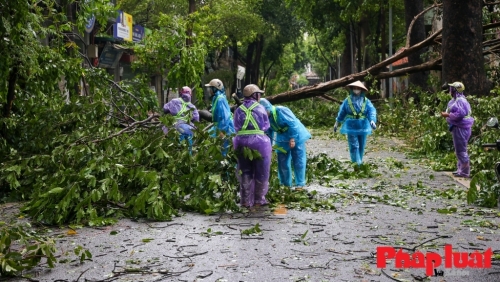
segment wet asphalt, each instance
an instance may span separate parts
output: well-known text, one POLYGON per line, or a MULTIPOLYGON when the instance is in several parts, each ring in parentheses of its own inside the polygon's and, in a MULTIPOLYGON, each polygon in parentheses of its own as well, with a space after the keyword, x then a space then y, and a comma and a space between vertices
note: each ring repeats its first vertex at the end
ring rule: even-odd
MULTIPOLYGON (((346 180, 332 179, 308 185, 305 189, 319 193, 315 197, 334 197, 336 209, 316 212, 288 209, 275 211, 267 207, 245 214, 231 213, 208 216, 188 212, 168 222, 152 222, 141 220, 124 219, 112 226, 100 228, 87 227, 76 230, 76 234, 69 236, 67 228, 53 230, 50 234, 57 237, 58 263, 54 270, 42 265, 27 273, 33 281, 226 281, 423 281, 500 281, 500 262, 494 259, 490 268, 446 268, 442 265, 435 269, 440 276, 426 277, 424 268, 399 268, 389 259, 385 268, 377 268, 377 246, 391 246, 412 253, 418 250, 423 253, 434 252, 444 256, 444 245, 451 244, 454 252, 484 252, 490 248, 496 253, 500 253, 499 219, 500 210, 469 206, 463 199, 453 199, 453 192, 446 198, 436 195, 445 191, 466 191, 466 187, 444 172, 432 171, 426 162, 407 158, 401 149, 402 143, 392 139, 370 136, 364 161, 375 164, 378 175, 371 178, 346 180), (92 252, 93 258, 80 263, 73 252, 78 245, 92 252), (242 231, 254 228, 258 224, 262 232, 244 236, 242 231), (449 210, 448 215, 437 211, 449 210)), ((308 154, 322 153, 348 163, 347 141, 341 137, 313 132, 314 138, 307 142, 308 154)), ((0 278, 6 281, 29 281, 22 278, 0 278)))

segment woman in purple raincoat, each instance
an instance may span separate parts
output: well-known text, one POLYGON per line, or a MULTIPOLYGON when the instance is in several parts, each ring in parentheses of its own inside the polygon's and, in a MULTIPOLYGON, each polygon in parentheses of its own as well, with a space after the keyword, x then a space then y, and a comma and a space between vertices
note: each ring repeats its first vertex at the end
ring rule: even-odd
POLYGON ((460 82, 456 82, 447 85, 450 86, 449 90, 452 97, 447 106, 446 112, 442 112, 441 116, 446 118, 450 130, 452 134, 455 151, 458 160, 457 165, 457 171, 452 174, 459 177, 470 178, 470 162, 467 147, 468 141, 471 135, 471 128, 474 122, 474 119, 471 115, 472 113, 470 104, 466 99, 463 93, 465 86, 460 82))
MULTIPOLYGON (((169 102, 164 105, 163 110, 165 114, 169 114, 175 117, 176 121, 174 126, 180 134, 180 141, 186 140, 188 144, 188 148, 190 155, 192 152, 192 143, 194 125, 193 122, 199 122, 199 114, 197 108, 191 102, 191 88, 184 86, 180 92, 180 98, 173 99, 169 102)), ((163 130, 166 135, 168 131, 168 128, 163 125, 163 130)))
POLYGON ((237 135, 233 138, 233 144, 234 148, 237 153, 238 165, 238 178, 240 182, 240 205, 247 208, 254 206, 266 205, 268 203, 265 197, 268 191, 272 151, 271 141, 264 131, 269 129, 270 125, 267 113, 263 106, 259 104, 260 97, 263 92, 256 84, 249 84, 243 90, 244 100, 242 105, 235 110, 234 117, 234 127, 237 135), (243 154, 243 147, 258 151, 263 158, 251 160, 243 154))

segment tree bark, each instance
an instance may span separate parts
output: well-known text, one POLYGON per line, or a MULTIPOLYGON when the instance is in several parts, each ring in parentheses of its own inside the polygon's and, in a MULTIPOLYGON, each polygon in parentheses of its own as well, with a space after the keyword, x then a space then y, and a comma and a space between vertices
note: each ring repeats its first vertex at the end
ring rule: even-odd
MULTIPOLYGON (((187 46, 191 46, 193 42, 192 41, 191 36, 192 38, 192 28, 190 24, 188 28, 186 31, 187 34, 186 43, 187 46)), ((188 14, 191 14, 195 12, 196 10, 196 0, 188 0, 189 4, 189 7, 188 14)))
POLYGON ((444 81, 450 83, 456 81, 460 81, 464 83, 467 93, 480 96, 487 95, 491 88, 491 82, 487 81, 484 66, 484 61, 482 47, 483 32, 482 21, 482 5, 481 1, 475 0, 443 0, 443 27, 442 56, 443 62, 442 77, 444 81))
POLYGON ((346 44, 342 53, 341 60, 341 68, 339 76, 342 75, 342 76, 346 76, 350 74, 352 74, 351 63, 351 59, 350 38, 350 32, 351 31, 347 30, 346 35, 346 44))
POLYGON ((246 72, 244 84, 245 85, 251 84, 253 72, 253 67, 254 69, 253 62, 253 56, 255 47, 255 43, 253 42, 248 45, 246 53, 246 72))
POLYGON ((260 68, 260 64, 264 47, 264 36, 260 34, 257 38, 255 51, 255 55, 253 65, 253 73, 251 81, 252 84, 254 84, 258 85, 259 83, 260 68))
POLYGON ((359 70, 365 69, 371 66, 372 64, 371 58, 371 54, 368 52, 367 47, 369 44, 370 39, 369 38, 371 34, 370 29, 370 19, 366 18, 362 18, 359 24, 359 56, 358 60, 359 64, 359 70))
POLYGON ((231 68, 234 74, 233 76, 234 82, 231 91, 231 93, 235 93, 236 92, 237 84, 237 80, 238 62, 237 64, 238 56, 238 50, 237 41, 238 40, 234 39, 232 41, 233 56, 232 61, 231 68))
MULTIPOLYGON (((406 27, 410 34, 409 39, 409 45, 411 46, 425 39, 425 25, 424 18, 425 17, 421 16, 416 19, 415 18, 424 8, 423 0, 405 0, 405 15, 406 27), (415 22, 411 25, 414 18, 415 22)), ((428 73, 422 72, 418 72, 410 75, 409 80, 409 84, 420 87, 423 89, 427 88, 427 83, 428 73)), ((425 49, 423 49, 408 56, 409 66, 414 66, 422 64, 421 54, 425 52, 425 49)), ((417 98, 416 95, 411 95, 415 98, 417 98)))
POLYGON ((12 108, 14 99, 15 99, 15 89, 18 77, 18 68, 19 67, 15 66, 11 69, 8 80, 7 97, 7 101, 4 109, 3 116, 5 118, 9 118, 11 113, 12 108))

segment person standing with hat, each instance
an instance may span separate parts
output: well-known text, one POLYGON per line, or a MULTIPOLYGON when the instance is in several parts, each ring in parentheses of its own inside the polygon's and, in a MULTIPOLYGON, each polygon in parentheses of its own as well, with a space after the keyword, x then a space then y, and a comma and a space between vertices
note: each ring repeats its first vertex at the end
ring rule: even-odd
POLYGON ((346 134, 348 138, 348 142, 351 161, 360 165, 363 163, 364 150, 366 145, 367 135, 371 134, 372 130, 376 129, 377 115, 376 110, 372 103, 365 95, 368 90, 360 80, 347 85, 349 91, 349 95, 343 102, 338 113, 334 127, 334 134, 338 129, 339 123, 343 125, 340 130, 340 134, 346 134))
POLYGON ((468 141, 471 135, 471 129, 475 119, 471 115, 472 113, 470 105, 463 93, 465 89, 464 83, 459 82, 455 82, 451 84, 448 84, 449 88, 449 92, 452 97, 447 106, 446 111, 441 113, 441 116, 446 118, 449 130, 452 134, 453 142, 456 156, 458 160, 457 165, 457 171, 453 172, 453 175, 466 178, 470 178, 470 161, 467 149, 468 141))
MULTIPOLYGON (((186 140, 188 144, 189 153, 192 154, 192 142, 193 134, 192 130, 194 126, 193 122, 199 122, 199 114, 196 106, 191 103, 191 98, 192 92, 190 87, 185 86, 180 89, 180 98, 173 99, 167 103, 163 107, 163 113, 172 115, 177 120, 174 126, 180 134, 180 141, 186 140)), ((163 125, 163 130, 166 135, 168 131, 168 128, 163 125)))
POLYGON ((224 140, 222 151, 222 155, 226 156, 228 151, 229 145, 229 141, 228 136, 234 135, 234 127, 232 114, 228 103, 226 95, 224 86, 221 80, 217 79, 213 79, 207 84, 205 84, 211 94, 212 104, 211 109, 212 119, 214 126, 210 130, 212 138, 218 136, 224 140))
POLYGON ((240 182, 240 203, 242 207, 249 208, 268 204, 265 197, 269 188, 269 180, 272 152, 272 147, 269 137, 264 133, 269 129, 270 125, 268 117, 265 108, 258 103, 263 92, 256 84, 249 84, 243 90, 244 102, 235 110, 234 117, 234 124, 236 135, 233 139, 233 146, 237 156, 238 164, 238 170, 237 175, 240 182), (262 157, 250 159, 243 154, 244 147, 259 152, 262 157))

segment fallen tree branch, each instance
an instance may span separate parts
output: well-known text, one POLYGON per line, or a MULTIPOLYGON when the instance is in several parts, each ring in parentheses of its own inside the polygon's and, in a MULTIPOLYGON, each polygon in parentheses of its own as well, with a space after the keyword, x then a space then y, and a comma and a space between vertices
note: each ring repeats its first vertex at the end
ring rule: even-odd
POLYGON ((140 101, 136 96, 129 92, 125 90, 116 82, 110 79, 106 78, 106 80, 112 84, 119 90, 124 93, 129 95, 130 96, 138 103, 141 108, 145 108, 144 107, 140 101))
POLYGON ((330 97, 326 95, 323 95, 319 96, 319 97, 329 101, 334 102, 341 104, 344 102, 342 101, 340 101, 334 98, 330 97))
POLYGON ((411 54, 423 48, 433 44, 435 39, 442 33, 442 29, 440 29, 420 43, 414 45, 407 49, 405 49, 401 52, 383 61, 378 63, 367 69, 361 72, 353 74, 337 79, 326 82, 304 87, 294 90, 289 91, 272 96, 266 97, 273 104, 293 101, 323 95, 328 91, 334 89, 345 86, 350 83, 362 79, 368 75, 372 75, 376 77, 380 72, 383 69, 394 62, 411 54))
POLYGON ((389 72, 382 72, 376 75, 375 78, 379 79, 383 79, 392 77, 403 76, 412 73, 424 71, 435 70, 439 70, 441 69, 442 59, 440 58, 435 60, 411 67, 403 68, 389 72))
POLYGON ((385 276, 394 281, 403 282, 405 281, 394 278, 388 274, 383 271, 385 270, 381 269, 381 273, 385 275, 383 276, 385 276))
POLYGON ((132 130, 133 129, 138 126, 144 124, 148 122, 154 118, 158 118, 160 116, 156 114, 155 114, 150 116, 146 119, 141 121, 139 121, 132 123, 127 127, 121 130, 120 131, 110 135, 108 137, 91 141, 91 143, 98 143, 112 138, 132 130))
POLYGON ((442 6, 442 4, 434 3, 433 5, 425 9, 414 17, 412 21, 409 26, 407 34, 407 39, 405 47, 407 50, 410 46, 410 36, 413 26, 417 19, 428 11, 433 8, 438 8, 436 7, 442 6))
MULTIPOLYGON (((289 91, 266 97, 271 103, 276 104, 295 101, 324 95, 328 91, 345 86, 348 84, 357 80, 361 80, 366 76, 370 75, 378 79, 401 76, 411 73, 432 70, 441 70, 441 66, 442 58, 438 58, 420 65, 406 68, 390 72, 385 71, 389 65, 398 60, 406 57, 426 47, 433 45, 440 45, 442 29, 439 29, 422 41, 412 46, 403 49, 402 52, 395 54, 391 57, 374 65, 363 71, 345 76, 337 79, 289 91)), ((483 32, 493 28, 500 27, 500 22, 483 25, 483 32)), ((491 41, 484 42, 490 44, 494 44, 497 42, 491 41)), ((497 49, 491 48, 487 51, 492 52, 497 49)))
POLYGON ((172 258, 176 259, 189 258, 196 256, 203 255, 208 253, 208 251, 206 251, 201 253, 197 253, 190 255, 176 256, 174 257, 175 256, 162 255, 165 257, 172 258))

